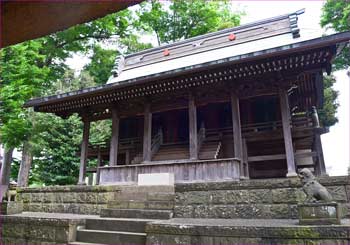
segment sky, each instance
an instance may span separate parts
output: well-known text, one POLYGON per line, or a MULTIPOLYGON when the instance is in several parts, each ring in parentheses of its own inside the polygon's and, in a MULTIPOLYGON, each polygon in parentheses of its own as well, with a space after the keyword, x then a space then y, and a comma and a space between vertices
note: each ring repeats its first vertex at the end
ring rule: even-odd
MULTIPOLYGON (((350 79, 347 75, 346 71, 338 71, 334 73, 337 81, 335 87, 339 92, 338 104, 340 104, 337 115, 339 122, 334 126, 330 128, 330 132, 321 136, 327 171, 329 175, 346 175, 350 163, 349 142, 350 134, 349 129, 350 125, 349 120, 349 96, 350 86, 349 88, 350 79)), ((329 31, 322 30, 319 24, 321 13, 321 9, 323 5, 324 1, 287 1, 252 1, 232 1, 233 9, 244 10, 246 14, 241 20, 241 24, 243 24, 271 17, 294 12, 301 9, 305 9, 305 13, 299 16, 298 24, 301 30, 300 33, 303 37, 317 37, 325 33, 331 34, 329 31)), ((80 70, 89 60, 83 57, 75 56, 67 62, 74 69, 80 70)))

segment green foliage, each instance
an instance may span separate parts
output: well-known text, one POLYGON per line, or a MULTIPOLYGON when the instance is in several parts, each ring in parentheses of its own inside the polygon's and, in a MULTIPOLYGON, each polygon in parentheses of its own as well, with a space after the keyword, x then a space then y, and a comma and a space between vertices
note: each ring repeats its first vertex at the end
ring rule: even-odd
MULTIPOLYGON (((43 146, 44 141, 37 141, 42 132, 60 132, 64 135, 71 135, 72 130, 75 121, 71 122, 73 125, 56 125, 55 120, 50 120, 50 115, 38 117, 29 109, 23 108, 23 103, 32 98, 92 86, 96 84, 88 72, 82 72, 78 78, 74 78, 74 72, 69 71, 65 61, 74 53, 80 52, 87 53, 97 42, 108 39, 113 36, 125 37, 128 31, 130 11, 126 10, 89 23, 79 25, 46 37, 26 42, 0 50, 0 66, 1 72, 0 79, 1 83, 0 92, 0 142, 8 148, 13 147, 20 147, 22 143, 29 140, 35 145, 43 146), (52 122, 47 125, 47 121, 52 122)), ((35 160, 39 157, 46 160, 57 159, 57 179, 41 178, 46 184, 64 183, 68 173, 72 173, 73 179, 77 170, 73 160, 68 157, 60 159, 56 154, 63 154, 53 149, 41 155, 34 155, 35 160), (66 171, 65 165, 75 167, 71 172, 66 171), (59 174, 58 164, 62 164, 62 175, 59 174)), ((70 147, 69 139, 65 140, 68 154, 75 149, 73 143, 70 147)), ((45 168, 37 163, 32 174, 37 174, 45 168)), ((57 147, 52 144, 47 147, 57 147)), ((67 179, 68 183, 73 182, 67 179)))
MULTIPOLYGON (((323 27, 330 28, 338 32, 350 31, 350 0, 328 0, 323 7, 323 10, 321 20, 321 26, 323 27)), ((335 69, 344 69, 349 67, 350 61, 350 49, 347 45, 342 51, 335 60, 334 65, 335 69)))
POLYGON ((0 61, 1 73, 0 77, 1 81, 0 94, 1 107, 0 112, 0 138, 7 148, 17 147, 25 140, 29 137, 32 126, 28 118, 28 114, 26 110, 23 110, 23 104, 32 97, 40 95, 44 85, 46 82, 50 74, 50 69, 46 66, 40 66, 46 56, 40 54, 40 50, 43 48, 42 43, 34 41, 30 41, 20 45, 17 45, 2 49, 0 52, 0 61))
POLYGON ((14 158, 11 165, 11 170, 10 181, 16 181, 17 183, 17 178, 20 166, 20 160, 19 160, 15 158, 14 158))
POLYGON ((34 153, 35 157, 33 161, 32 171, 34 178, 47 185, 57 185, 76 184, 79 168, 79 158, 77 155, 81 141, 82 133, 82 124, 80 118, 76 116, 72 116, 65 120, 50 114, 45 114, 37 113, 37 120, 41 124, 37 126, 46 130, 42 130, 36 136, 35 144, 33 144, 34 153))
POLYGON ((104 49, 97 45, 93 47, 93 54, 91 58, 91 62, 87 65, 85 66, 84 70, 88 72, 93 78, 96 84, 101 85, 106 83, 110 75, 111 75, 111 71, 113 67, 116 56, 119 53, 115 50, 104 49))
POLYGON ((153 47, 151 43, 146 43, 140 42, 139 38, 137 35, 131 34, 126 38, 124 38, 120 40, 120 42, 125 48, 126 46, 126 53, 128 54, 138 52, 143 50, 148 49, 153 47))
POLYGON ((174 42, 178 40, 185 39, 199 35, 229 27, 237 26, 240 22, 240 17, 242 13, 233 11, 229 2, 223 1, 183 0, 171 1, 168 6, 156 0, 152 0, 152 1, 141 4, 141 9, 137 12, 138 17, 137 28, 142 31, 148 32, 156 35, 159 44, 174 42))
POLYGON ((336 81, 335 77, 332 75, 328 76, 324 76, 324 103, 323 108, 319 109, 318 113, 319 115, 319 119, 322 126, 327 127, 331 126, 338 122, 338 118, 336 116, 337 109, 339 105, 337 101, 338 93, 338 92, 333 89, 333 86, 336 81))

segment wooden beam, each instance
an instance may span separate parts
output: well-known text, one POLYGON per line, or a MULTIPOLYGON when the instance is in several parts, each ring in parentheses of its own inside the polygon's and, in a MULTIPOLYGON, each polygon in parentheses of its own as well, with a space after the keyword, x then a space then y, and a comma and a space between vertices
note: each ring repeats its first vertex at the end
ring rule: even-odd
POLYGON ((143 145, 143 160, 144 162, 148 162, 151 161, 152 153, 151 155, 152 141, 152 118, 151 107, 150 103, 146 103, 145 105, 144 114, 144 126, 143 145))
POLYGON ((118 157, 118 153, 119 135, 119 122, 120 120, 117 109, 115 108, 114 108, 111 110, 112 114, 112 135, 110 145, 110 149, 109 164, 110 166, 114 166, 117 165, 118 157))
POLYGON ((246 177, 244 173, 243 154, 242 139, 241 127, 240 118, 239 99, 236 93, 235 92, 231 92, 231 100, 232 120, 233 137, 234 145, 234 157, 240 160, 240 178, 242 179, 246 178, 246 177))
POLYGON ((280 103, 281 111, 282 122, 283 132, 285 147, 285 151, 287 163, 287 177, 297 177, 293 146, 291 131, 291 121, 289 103, 287 90, 282 88, 279 92, 280 103))
POLYGON ((198 151, 197 132, 197 111, 193 94, 190 94, 189 97, 188 114, 189 112, 189 145, 190 159, 194 160, 198 159, 198 151))
POLYGON ((80 166, 79 173, 78 185, 85 185, 85 179, 87 162, 88 148, 89 140, 90 122, 88 118, 83 118, 83 136, 81 146, 80 166))

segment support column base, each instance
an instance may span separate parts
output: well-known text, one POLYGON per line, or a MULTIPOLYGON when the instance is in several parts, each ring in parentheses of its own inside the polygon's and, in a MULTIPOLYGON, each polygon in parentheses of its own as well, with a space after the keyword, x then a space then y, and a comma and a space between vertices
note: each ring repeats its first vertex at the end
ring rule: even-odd
POLYGON ((287 178, 294 178, 298 177, 298 174, 295 172, 288 172, 286 175, 287 178))

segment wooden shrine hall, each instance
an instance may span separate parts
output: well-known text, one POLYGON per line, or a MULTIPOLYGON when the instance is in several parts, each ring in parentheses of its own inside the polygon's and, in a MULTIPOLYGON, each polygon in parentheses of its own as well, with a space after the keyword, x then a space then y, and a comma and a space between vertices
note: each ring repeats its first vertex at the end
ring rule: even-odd
POLYGON ((79 183, 83 185, 86 173, 88 158, 98 158, 97 176, 99 184, 136 183, 139 174, 152 173, 174 173, 176 183, 184 182, 237 180, 247 178, 295 177, 299 168, 309 167, 317 176, 326 174, 320 135, 328 131, 318 121, 317 109, 323 107, 323 72, 330 73, 332 60, 338 52, 350 39, 349 32, 314 38, 305 37, 298 26, 298 17, 303 11, 293 13, 211 33, 118 58, 111 77, 105 85, 48 97, 34 99, 26 103, 26 107, 34 107, 35 111, 50 113, 66 118, 75 113, 81 116, 84 126, 80 155, 81 159, 79 183), (99 144, 89 144, 89 130, 91 121, 112 119, 112 130, 110 141, 99 144))

